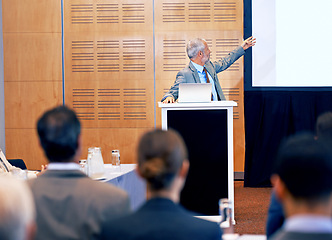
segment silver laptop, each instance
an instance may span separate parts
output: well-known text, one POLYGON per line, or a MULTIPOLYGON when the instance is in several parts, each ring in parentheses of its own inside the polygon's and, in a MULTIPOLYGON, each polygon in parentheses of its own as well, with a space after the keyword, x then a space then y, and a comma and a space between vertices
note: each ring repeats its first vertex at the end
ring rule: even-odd
POLYGON ((181 103, 196 103, 207 102, 211 102, 212 83, 183 83, 179 85, 179 93, 178 102, 181 103))

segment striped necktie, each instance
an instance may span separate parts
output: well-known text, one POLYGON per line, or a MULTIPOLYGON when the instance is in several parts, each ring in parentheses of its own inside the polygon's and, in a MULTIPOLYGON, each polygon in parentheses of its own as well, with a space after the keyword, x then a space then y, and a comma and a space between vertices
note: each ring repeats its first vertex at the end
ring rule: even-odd
MULTIPOLYGON (((206 78, 206 82, 209 83, 210 83, 210 82, 206 68, 204 66, 203 70, 205 74, 206 78)), ((213 95, 211 91, 211 99, 213 102, 213 95)))

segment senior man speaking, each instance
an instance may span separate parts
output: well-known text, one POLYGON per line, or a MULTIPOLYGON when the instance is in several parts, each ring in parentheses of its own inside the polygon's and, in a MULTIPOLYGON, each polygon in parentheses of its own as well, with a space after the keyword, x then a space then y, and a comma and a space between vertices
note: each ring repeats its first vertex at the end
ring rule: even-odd
POLYGON ((231 52, 225 57, 218 61, 212 62, 210 60, 210 54, 211 52, 205 40, 200 38, 196 38, 189 41, 186 48, 188 57, 189 57, 190 61, 189 65, 185 68, 178 72, 176 79, 173 85, 167 93, 163 97, 161 101, 164 103, 171 103, 175 102, 178 98, 179 83, 212 83, 212 100, 215 101, 226 100, 219 82, 217 75, 220 72, 225 70, 229 67, 238 59, 243 55, 247 49, 255 45, 256 41, 256 38, 250 37, 239 46, 231 52))

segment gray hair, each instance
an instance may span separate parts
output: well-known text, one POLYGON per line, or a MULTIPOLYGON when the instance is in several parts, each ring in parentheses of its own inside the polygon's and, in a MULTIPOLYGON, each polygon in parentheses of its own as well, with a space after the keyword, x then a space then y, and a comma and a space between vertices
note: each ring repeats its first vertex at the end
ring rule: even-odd
POLYGON ((11 177, 5 177, 1 176, 0 179, 0 239, 13 240, 22 240, 27 239, 27 228, 30 224, 34 224, 35 216, 35 208, 33 200, 32 194, 26 183, 21 180, 16 179, 11 177))
POLYGON ((191 59, 195 57, 196 57, 199 52, 200 51, 204 52, 205 47, 204 43, 207 42, 203 39, 199 38, 194 38, 196 39, 193 39, 188 42, 186 50, 187 52, 188 57, 191 59))

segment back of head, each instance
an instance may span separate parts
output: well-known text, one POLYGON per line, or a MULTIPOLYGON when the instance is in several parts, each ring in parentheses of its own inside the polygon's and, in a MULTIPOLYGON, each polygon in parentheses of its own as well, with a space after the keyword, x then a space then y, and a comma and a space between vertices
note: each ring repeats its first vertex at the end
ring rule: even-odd
POLYGON ((28 239, 29 235, 29 228, 33 227, 35 214, 33 198, 29 188, 28 187, 25 182, 9 177, 0 177, 0 239, 13 240, 21 240, 28 239))
POLYGON ((318 116, 316 123, 316 134, 319 139, 326 141, 332 142, 332 112, 326 112, 318 116))
POLYGON ((37 126, 38 133, 40 140, 40 142, 49 161, 52 162, 66 162, 71 160, 74 156, 78 148, 78 140, 80 133, 80 123, 74 111, 73 111, 65 106, 59 106, 44 113, 38 121, 37 126))
POLYGON ((144 134, 139 143, 138 150, 138 169, 141 175, 149 184, 152 190, 156 190, 167 189, 171 185, 172 181, 181 168, 184 160, 187 159, 187 151, 183 140, 179 134, 171 130, 166 131, 160 130, 154 130, 144 134))
POLYGON ((311 202, 317 202, 328 199, 328 198, 332 192, 332 157, 330 152, 321 141, 314 139, 314 135, 309 133, 302 133, 289 137, 286 141, 282 143, 278 153, 274 171, 281 179, 285 184, 288 190, 295 199, 299 199, 311 202))
POLYGON ((200 38, 196 38, 191 40, 190 40, 187 45, 186 49, 188 57, 191 59, 195 57, 196 57, 199 52, 200 51, 204 52, 205 47, 204 42, 206 41, 200 38))

